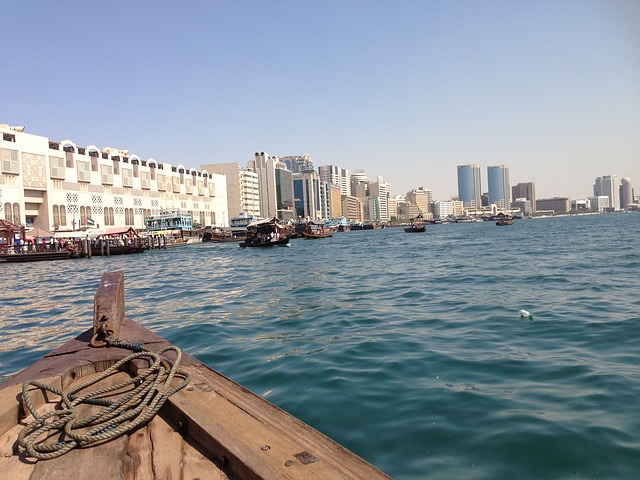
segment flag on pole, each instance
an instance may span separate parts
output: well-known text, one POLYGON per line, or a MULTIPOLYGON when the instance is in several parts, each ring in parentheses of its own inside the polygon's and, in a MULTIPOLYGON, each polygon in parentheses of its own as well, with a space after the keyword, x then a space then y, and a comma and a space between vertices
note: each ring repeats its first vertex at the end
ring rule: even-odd
POLYGON ((87 219, 87 223, 91 225, 95 225, 95 223, 93 219, 89 217, 87 219))

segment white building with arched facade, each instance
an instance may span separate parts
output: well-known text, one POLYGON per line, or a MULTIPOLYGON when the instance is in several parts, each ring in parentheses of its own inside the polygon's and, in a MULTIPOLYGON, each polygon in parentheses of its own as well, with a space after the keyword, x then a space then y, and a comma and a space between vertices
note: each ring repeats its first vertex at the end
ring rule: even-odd
POLYGON ((80 147, 70 140, 53 141, 45 137, 25 133, 23 128, 0 124, 0 159, 0 217, 12 223, 49 230, 74 230, 92 225, 145 227, 145 218, 166 209, 179 210, 192 216, 194 223, 209 226, 229 226, 225 175, 214 174, 178 165, 158 162, 152 158, 145 160, 124 150, 107 147, 100 149, 94 145, 80 147))

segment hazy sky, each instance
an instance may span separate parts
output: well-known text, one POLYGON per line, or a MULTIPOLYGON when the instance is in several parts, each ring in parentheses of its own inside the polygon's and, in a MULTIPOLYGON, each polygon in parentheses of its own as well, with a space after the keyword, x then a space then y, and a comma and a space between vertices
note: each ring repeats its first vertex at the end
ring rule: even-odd
POLYGON ((535 180, 538 196, 590 197, 596 175, 628 176, 640 194, 640 0, 433 1, 321 0, 273 1, 3 1, 0 19, 0 123, 25 126, 28 133, 90 146, 123 148, 142 157, 197 168, 207 163, 238 162, 244 166, 258 150, 281 156, 309 153, 317 166, 333 163, 351 170, 365 170, 370 180, 382 175, 396 195, 421 186, 432 189, 436 200, 457 195, 456 165, 480 163, 483 191, 487 189, 486 166, 509 164, 511 184, 535 180))

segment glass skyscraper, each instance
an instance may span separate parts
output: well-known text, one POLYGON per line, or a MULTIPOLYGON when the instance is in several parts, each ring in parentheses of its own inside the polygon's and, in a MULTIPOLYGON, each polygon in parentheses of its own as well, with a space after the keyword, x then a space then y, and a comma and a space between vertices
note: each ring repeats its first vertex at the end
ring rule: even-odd
POLYGON ((489 204, 495 204, 500 209, 506 209, 510 207, 510 198, 509 167, 505 165, 501 165, 499 166, 491 166, 487 167, 487 173, 489 193, 489 204))
POLYGON ((471 164, 469 165, 461 165, 457 167, 458 181, 458 190, 459 200, 462 201, 465 207, 480 208, 481 206, 481 190, 480 167, 478 164, 471 164))

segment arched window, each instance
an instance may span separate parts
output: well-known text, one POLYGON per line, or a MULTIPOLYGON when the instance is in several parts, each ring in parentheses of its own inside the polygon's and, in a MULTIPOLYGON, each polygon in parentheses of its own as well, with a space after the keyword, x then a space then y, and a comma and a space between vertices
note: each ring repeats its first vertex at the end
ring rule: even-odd
POLYGON ((13 213, 12 204, 8 202, 4 204, 5 216, 5 220, 10 223, 13 223, 13 213))
POLYGON ((60 207, 60 221, 59 225, 62 226, 66 226, 67 224, 66 217, 66 213, 65 208, 62 204, 60 207))
POLYGON ((108 207, 104 209, 104 221, 105 225, 109 225, 113 226, 114 224, 114 211, 113 207, 108 207))
POLYGON ((20 204, 18 203, 14 203, 13 206, 13 221, 12 223, 16 224, 20 224, 21 223, 20 218, 21 220, 20 211, 20 204))
POLYGON ((52 209, 53 211, 53 225, 55 226, 59 226, 60 224, 59 206, 54 204, 52 209))

